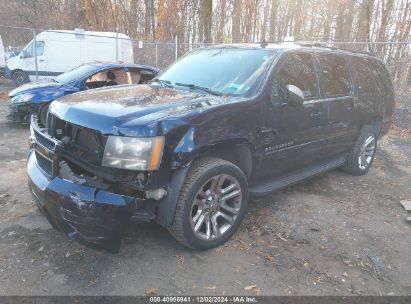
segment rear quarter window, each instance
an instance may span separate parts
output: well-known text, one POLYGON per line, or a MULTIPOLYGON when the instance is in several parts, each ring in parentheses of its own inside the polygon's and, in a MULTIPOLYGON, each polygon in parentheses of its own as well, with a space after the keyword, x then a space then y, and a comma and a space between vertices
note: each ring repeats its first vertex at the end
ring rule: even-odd
POLYGON ((350 95, 351 88, 351 84, 349 70, 345 58, 338 55, 326 54, 324 55, 318 55, 318 58, 320 66, 320 87, 322 94, 327 97, 336 96, 343 96, 350 95))
POLYGON ((388 93, 392 91, 392 86, 390 76, 388 72, 382 63, 376 60, 372 60, 372 65, 374 66, 374 70, 373 74, 375 77, 376 81, 376 85, 381 93, 388 93))
POLYGON ((352 60, 353 66, 355 71, 358 84, 358 89, 359 93, 364 93, 381 94, 389 92, 392 90, 392 87, 388 72, 387 72, 382 63, 372 59, 357 57, 353 57, 352 60))

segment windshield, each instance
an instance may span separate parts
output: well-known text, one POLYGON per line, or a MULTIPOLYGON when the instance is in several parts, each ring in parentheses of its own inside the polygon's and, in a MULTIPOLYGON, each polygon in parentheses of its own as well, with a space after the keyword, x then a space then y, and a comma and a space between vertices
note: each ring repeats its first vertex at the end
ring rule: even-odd
POLYGON ((173 85, 188 84, 205 88, 224 94, 228 94, 239 95, 247 93, 258 81, 263 75, 263 73, 271 61, 269 59, 277 54, 277 50, 257 49, 221 48, 220 49, 213 48, 209 49, 203 49, 195 51, 175 63, 157 78, 162 81, 168 81, 173 85))
POLYGON ((61 83, 67 83, 65 84, 71 83, 75 81, 77 81, 85 76, 89 75, 95 71, 96 67, 92 65, 88 64, 86 64, 75 68, 71 70, 56 77, 54 80, 61 83))

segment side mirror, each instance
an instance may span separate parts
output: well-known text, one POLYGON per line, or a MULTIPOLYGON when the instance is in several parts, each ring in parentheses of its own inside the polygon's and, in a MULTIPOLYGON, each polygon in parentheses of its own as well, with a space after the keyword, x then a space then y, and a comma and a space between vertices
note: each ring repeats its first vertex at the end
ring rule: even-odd
POLYGON ((287 95, 287 104, 291 105, 292 106, 299 106, 303 104, 304 100, 304 95, 300 88, 296 87, 298 86, 291 85, 287 85, 286 87, 287 95))

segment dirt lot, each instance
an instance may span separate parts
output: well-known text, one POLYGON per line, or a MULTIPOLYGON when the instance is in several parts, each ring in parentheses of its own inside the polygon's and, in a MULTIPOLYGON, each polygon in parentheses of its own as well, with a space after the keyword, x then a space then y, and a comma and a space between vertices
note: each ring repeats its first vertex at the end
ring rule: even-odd
MULTIPOLYGON (((7 96, 0 97, 0 295, 143 295, 152 288, 158 294, 221 295, 256 294, 273 295, 411 295, 411 224, 405 221, 406 213, 399 203, 403 199, 411 199, 411 140, 391 134, 381 140, 375 162, 368 175, 361 177, 352 177, 337 171, 330 172, 319 177, 262 199, 252 199, 246 218, 238 233, 225 246, 205 252, 195 252, 185 248, 168 235, 166 230, 154 224, 131 225, 120 253, 116 255, 98 252, 84 247, 53 230, 39 212, 32 201, 26 184, 25 161, 27 146, 28 127, 6 124, 7 96)), ((0 85, 0 91, 7 90, 4 80, 0 85)))

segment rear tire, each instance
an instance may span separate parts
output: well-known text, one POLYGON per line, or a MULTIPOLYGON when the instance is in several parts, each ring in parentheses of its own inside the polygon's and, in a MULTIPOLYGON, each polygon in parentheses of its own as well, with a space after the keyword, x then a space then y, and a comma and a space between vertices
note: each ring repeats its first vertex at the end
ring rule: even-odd
POLYGON ((346 164, 341 168, 343 171, 352 175, 358 176, 366 174, 370 168, 374 159, 375 154, 377 146, 377 139, 378 137, 374 129, 370 126, 364 126, 356 142, 352 148, 348 156, 346 164))
POLYGON ((28 75, 23 71, 17 71, 12 74, 12 79, 15 86, 19 86, 29 82, 30 81, 28 75))
POLYGON ((189 171, 180 192, 173 221, 169 231, 179 242, 190 248, 198 250, 204 250, 212 248, 225 243, 234 233, 238 228, 244 216, 248 202, 249 193, 247 179, 241 170, 233 164, 227 161, 217 158, 204 158, 195 162, 189 171))

